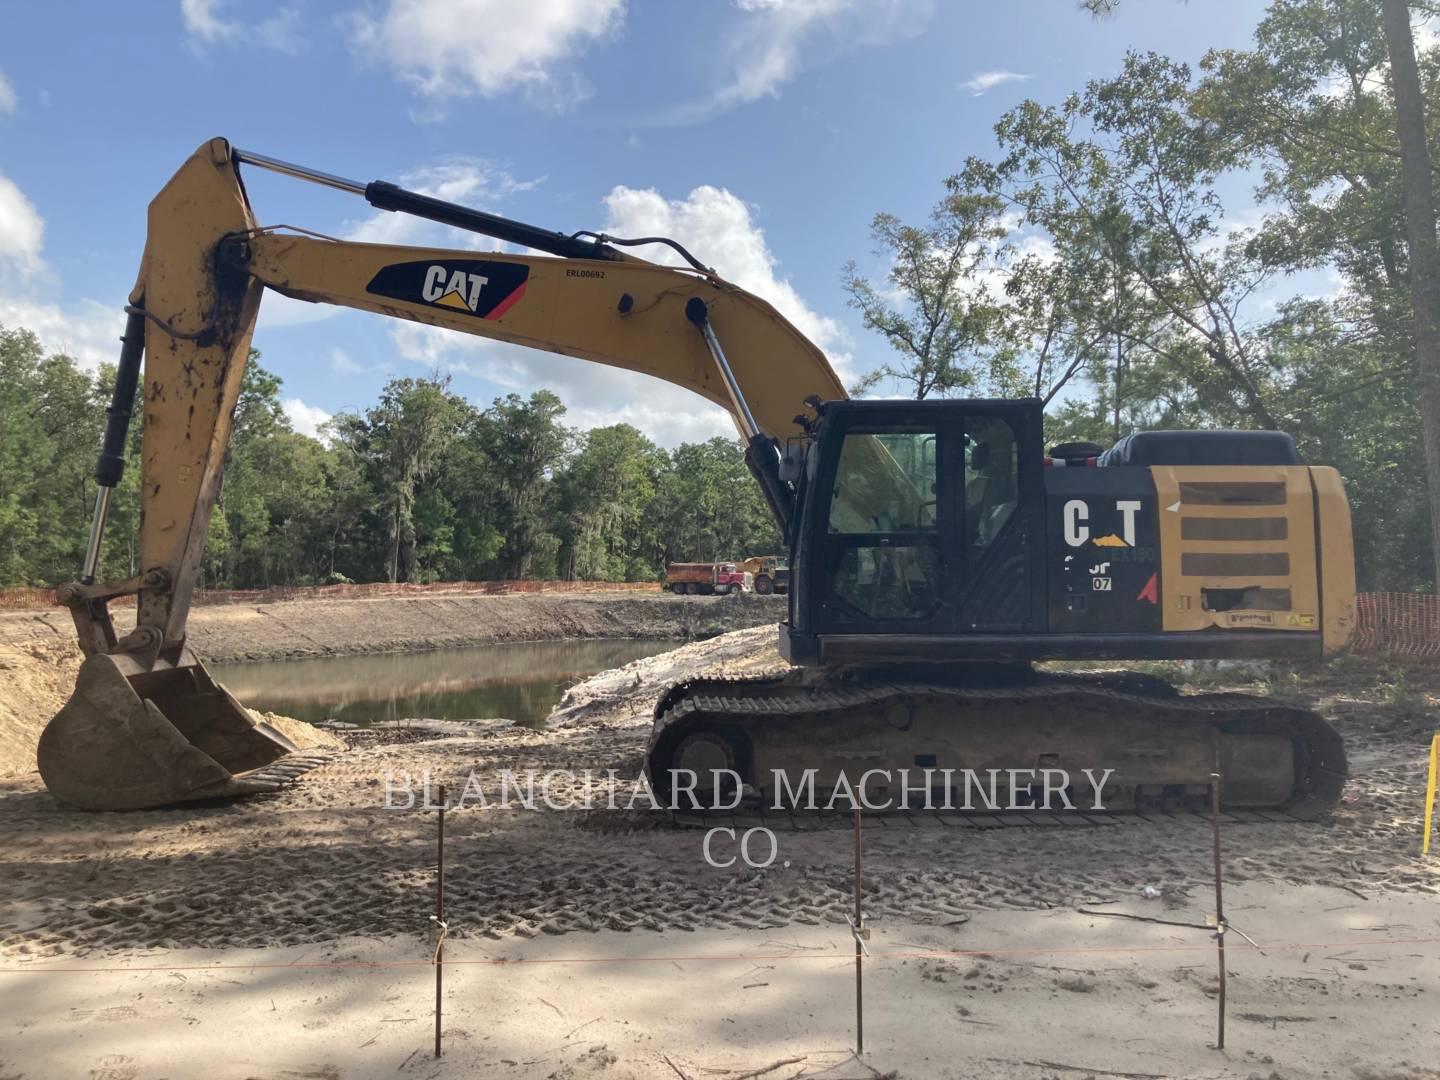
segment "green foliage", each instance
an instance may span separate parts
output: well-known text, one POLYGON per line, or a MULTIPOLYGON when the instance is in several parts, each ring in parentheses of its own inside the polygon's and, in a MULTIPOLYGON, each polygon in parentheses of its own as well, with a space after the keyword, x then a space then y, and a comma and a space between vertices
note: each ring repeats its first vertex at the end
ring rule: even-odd
POLYGON ((1163 368, 1177 392, 1202 409, 1260 427, 1278 427, 1276 397, 1254 325, 1255 294, 1277 270, 1227 235, 1218 187, 1224 161, 1217 156, 1211 130, 1190 112, 1191 74, 1187 66, 1153 53, 1129 53, 1118 76, 1094 81, 1056 107, 1026 102, 1004 115, 996 126, 999 159, 970 158, 957 181, 965 187, 994 193, 1020 215, 1021 225, 1048 237, 1064 274, 1047 289, 1059 288, 1060 313, 1093 377, 1128 399, 1143 396, 1147 368, 1163 368), (1114 343, 1109 373, 1101 371, 1106 361, 1098 348, 1114 343))
MULTIPOLYGON (((63 355, 46 356, 38 339, 30 331, 0 329, 0 582, 21 585, 43 585, 74 574, 83 554, 94 497, 93 473, 113 373, 105 370, 89 376, 63 355)), ((126 476, 112 503, 113 519, 123 524, 138 520, 138 488, 134 476, 126 476)), ((133 572, 133 544, 118 543, 114 537, 102 553, 102 570, 123 578, 133 572)))
POLYGON ((536 391, 527 401, 514 393, 496 401, 475 423, 475 438, 488 461, 494 485, 495 525, 504 540, 498 556, 502 579, 539 576, 536 561, 552 565, 559 542, 548 529, 547 505, 552 473, 568 453, 573 435, 559 423, 566 408, 550 391, 536 391))
POLYGON ((651 507, 661 475, 668 465, 668 457, 632 426, 623 424, 589 431, 556 486, 555 499, 559 539, 559 577, 570 579, 622 581, 652 578, 658 549, 651 507))
POLYGON ((1431 698, 1423 684, 1412 680, 1410 672, 1402 665, 1381 666, 1375 677, 1375 688, 1380 700, 1390 712, 1405 718, 1417 719, 1427 715, 1432 705, 1431 698))
POLYGON ((991 195, 964 190, 954 181, 947 181, 947 193, 932 211, 928 226, 908 226, 893 214, 877 213, 870 228, 876 255, 888 265, 884 286, 878 287, 859 274, 853 261, 845 267, 843 281, 850 305, 861 313, 866 328, 879 331, 904 362, 879 366, 861 382, 858 393, 888 378, 911 384, 915 400, 965 391, 973 395, 986 385, 986 364, 978 358, 979 351, 992 343, 999 310, 984 281, 984 274, 1000 256, 997 246, 1006 233, 1000 222, 1002 202, 991 195))
MULTIPOLYGON (((211 521, 200 584, 212 588, 246 588, 384 580, 428 581, 525 577, 594 580, 654 580, 669 560, 736 558, 780 549, 779 538, 736 441, 719 439, 667 453, 627 424, 578 433, 563 425, 564 405, 549 391, 506 396, 482 412, 452 392, 446 378, 390 380, 373 408, 334 417, 319 440, 294 432, 281 403, 282 380, 262 366, 253 349, 238 399, 221 492, 211 521)), ((77 575, 94 500, 93 470, 114 374, 109 368, 89 376, 65 356, 46 356, 40 342, 28 331, 0 329, 0 586, 58 584, 77 575)), ((140 424, 130 433, 130 465, 114 498, 102 562, 103 578, 136 574, 140 424)))
MULTIPOLYGON (((438 466, 467 415, 468 405, 463 399, 449 392, 449 376, 426 379, 393 379, 383 388, 379 404, 367 411, 366 443, 374 455, 381 486, 380 500, 386 523, 387 538, 385 564, 388 581, 419 581, 419 553, 415 513, 417 497, 438 466)), ((434 499, 429 506, 432 529, 443 524, 443 514, 437 519, 434 499)), ((433 533, 428 538, 432 547, 445 541, 433 533)))
POLYGON ((781 539, 759 491, 744 462, 744 452, 737 441, 718 437, 704 443, 683 445, 676 450, 668 468, 660 475, 653 512, 660 540, 659 566, 672 561, 709 561, 782 551, 781 539))

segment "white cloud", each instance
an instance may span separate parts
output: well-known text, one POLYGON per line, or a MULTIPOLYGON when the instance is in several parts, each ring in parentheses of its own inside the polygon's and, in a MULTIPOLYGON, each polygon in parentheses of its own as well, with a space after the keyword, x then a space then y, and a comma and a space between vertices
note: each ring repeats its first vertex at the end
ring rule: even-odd
POLYGON ((617 31, 624 21, 625 0, 449 0, 391 0, 379 19, 357 14, 352 20, 354 45, 362 54, 380 59, 428 98, 441 101, 472 95, 497 96, 518 90, 540 103, 562 108, 589 95, 583 80, 567 65, 592 44, 617 31))
MULTIPOLYGON (((504 390, 524 394, 540 388, 552 389, 568 406, 566 422, 584 428, 629 422, 665 447, 737 433, 727 411, 678 386, 633 372, 412 323, 398 323, 390 329, 398 352, 412 363, 487 379, 504 390)), ((619 236, 670 235, 729 280, 770 302, 826 353, 844 381, 850 378, 846 335, 838 322, 813 311, 781 273, 749 206, 724 188, 697 187, 684 199, 669 200, 656 191, 616 187, 605 200, 605 231, 619 236)), ((635 250, 642 257, 674 266, 683 262, 671 248, 658 246, 635 250)))
POLYGON ((356 361, 342 348, 336 347, 331 349, 330 360, 330 369, 337 374, 358 374, 365 370, 364 366, 356 361))
POLYGON ((1412 33, 1413 41, 1417 55, 1421 55, 1435 48, 1440 42, 1440 23, 1434 15, 1422 14, 1418 21, 1412 23, 1412 33))
POLYGON ((125 315, 119 305, 104 304, 88 299, 60 304, 27 298, 0 286, 0 325, 10 329, 24 328, 34 332, 48 351, 68 354, 85 370, 94 370, 103 362, 114 364, 117 360, 120 348, 119 339, 125 328, 125 315))
POLYGON ((181 0, 180 6, 183 21, 188 32, 201 41, 212 43, 231 37, 237 32, 236 24, 226 22, 220 19, 217 12, 223 0, 181 0))
MULTIPOLYGON (((427 368, 486 379, 505 393, 529 394, 543 388, 555 392, 567 407, 564 423, 583 429, 629 422, 660 445, 668 448, 717 436, 736 437, 736 428, 727 411, 684 389, 654 377, 588 361, 471 336, 416 323, 398 323, 390 329, 396 349, 406 359, 427 368)), ((490 402, 478 399, 475 404, 483 408, 490 402)), ((467 390, 463 381, 456 386, 461 393, 467 390)))
POLYGON ((966 89, 971 90, 974 96, 979 96, 998 86, 1013 82, 1026 81, 1032 79, 1032 75, 1018 73, 1006 70, 980 71, 960 85, 966 89))
POLYGON ((319 428, 331 419, 332 414, 318 407, 308 405, 299 397, 290 397, 282 400, 282 407, 285 414, 290 420, 295 432, 315 438, 319 436, 319 428))
POLYGON ((11 267, 27 274, 38 272, 43 266, 40 256, 43 243, 44 222, 34 206, 17 185, 0 172, 0 262, 9 262, 11 267))
POLYGON ((777 97, 782 86, 796 77, 807 64, 858 49, 920 34, 933 8, 932 0, 734 0, 741 15, 733 21, 725 37, 711 47, 723 57, 725 72, 717 88, 704 98, 662 113, 657 122, 675 124, 696 123, 716 114, 767 97, 777 97))
POLYGON ((13 87, 4 74, 0 71, 0 117, 14 112, 18 103, 18 99, 13 87))
POLYGON ((683 443, 703 442, 715 437, 737 438, 737 429, 728 412, 680 389, 656 379, 627 372, 614 373, 608 388, 612 395, 621 390, 631 394, 631 400, 618 406, 600 407, 571 405, 567 410, 566 423, 584 430, 627 423, 636 428, 657 444, 671 450, 683 443))
POLYGON ((300 29, 300 21, 298 12, 292 9, 283 9, 274 16, 259 23, 252 30, 253 37, 266 47, 280 52, 293 53, 299 52, 307 44, 300 29))
POLYGON ((229 0, 180 0, 181 16, 192 45, 201 46, 244 40, 254 41, 268 48, 284 52, 297 52, 305 43, 300 32, 298 11, 284 7, 273 15, 258 22, 247 23, 222 17, 221 10, 229 0))
POLYGON ((1199 239, 1195 246, 1197 251, 1205 253, 1220 253, 1230 244, 1243 241, 1263 226, 1267 216, 1265 208, 1251 205, 1224 213, 1217 219, 1212 221, 1213 234, 1199 239))
POLYGON ((262 299, 259 325, 265 328, 299 325, 321 321, 333 317, 340 309, 333 305, 295 299, 268 289, 262 299))
POLYGON ((57 276, 43 260, 44 220, 19 186, 0 173, 0 324, 11 329, 24 328, 35 332, 47 350, 67 353, 89 370, 103 361, 114 361, 118 353, 118 339, 124 327, 124 316, 119 307, 88 300, 58 303, 51 299, 59 292, 57 276))

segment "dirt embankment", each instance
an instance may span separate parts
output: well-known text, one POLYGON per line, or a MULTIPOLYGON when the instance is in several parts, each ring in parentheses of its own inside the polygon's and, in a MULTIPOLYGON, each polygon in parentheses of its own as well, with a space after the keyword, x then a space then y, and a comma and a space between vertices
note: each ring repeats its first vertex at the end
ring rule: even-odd
MULTIPOLYGON (((783 596, 680 597, 662 593, 637 595, 596 593, 547 595, 396 597, 203 606, 192 610, 189 620, 189 644, 202 658, 216 662, 408 651, 499 642, 585 638, 709 638, 728 631, 780 621, 786 609, 783 596)), ((0 612, 0 647, 36 641, 52 644, 73 643, 74 631, 69 617, 62 611, 0 612)), ((117 627, 123 634, 130 613, 117 611, 117 627)))
POLYGON ((30 640, 13 644, 0 642, 0 776, 32 771, 35 766, 35 748, 43 726, 66 699, 73 687, 80 656, 78 645, 55 640, 30 640))
MULTIPOLYGON (((784 616, 783 597, 688 597, 597 593, 587 594, 431 597, 293 601, 198 607, 190 613, 190 646, 205 660, 226 661, 410 651, 496 642, 585 638, 707 638, 734 629, 774 623, 784 616)), ((81 658, 70 617, 62 611, 0 612, 0 776, 32 770, 39 731, 69 696, 81 658)), ((116 612, 117 629, 124 633, 133 615, 124 608, 116 612)))

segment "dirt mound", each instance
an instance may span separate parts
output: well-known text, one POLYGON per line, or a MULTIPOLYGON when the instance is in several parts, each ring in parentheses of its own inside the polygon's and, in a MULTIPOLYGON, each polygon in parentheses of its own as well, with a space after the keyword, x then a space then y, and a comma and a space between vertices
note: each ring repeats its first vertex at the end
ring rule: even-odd
POLYGON ((190 620, 190 645, 209 660, 239 660, 409 651, 500 642, 592 638, 709 638, 725 631, 777 621, 783 613, 783 598, 750 596, 717 598, 664 595, 599 595, 470 596, 298 601, 264 605, 238 605, 195 609, 190 620))
POLYGON ((249 710, 254 719, 266 722, 288 738, 301 750, 320 749, 345 750, 347 744, 333 733, 300 720, 274 713, 249 710))
MULTIPOLYGON (((671 663, 678 672, 697 663, 720 662, 763 647, 768 638, 773 662, 783 663, 773 651, 774 624, 784 611, 784 597, 691 597, 597 593, 500 596, 393 597, 376 599, 310 600, 200 607, 191 612, 189 645, 206 660, 236 660, 394 652, 497 642, 598 638, 710 638, 739 627, 754 627, 734 642, 702 642, 697 651, 671 663)), ((58 612, 0 613, 0 776, 32 772, 39 733, 70 694, 81 657, 68 616, 58 612)), ((597 701, 607 693, 618 699, 619 688, 635 674, 628 668, 610 674, 621 681, 589 692, 597 701)), ((663 665, 644 677, 660 688, 668 678, 663 665)), ((132 614, 122 609, 115 614, 123 633, 132 614)), ((303 746, 324 746, 324 742, 305 741, 303 746)))
POLYGON ((701 675, 778 672, 790 666, 778 653, 776 627, 767 625, 732 632, 705 641, 697 642, 594 675, 570 688, 551 713, 548 722, 552 726, 572 723, 601 714, 616 714, 611 719, 620 722, 650 723, 650 710, 661 693, 676 682, 701 675))
POLYGON ((33 640, 15 645, 0 645, 0 775, 10 775, 35 771, 35 748, 44 725, 65 701, 73 687, 81 656, 79 645, 55 641, 33 640))

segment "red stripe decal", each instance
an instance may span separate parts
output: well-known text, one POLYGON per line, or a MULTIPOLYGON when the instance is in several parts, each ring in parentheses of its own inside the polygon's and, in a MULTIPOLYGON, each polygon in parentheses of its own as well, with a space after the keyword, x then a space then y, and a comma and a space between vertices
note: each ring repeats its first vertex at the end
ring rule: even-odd
POLYGON ((521 299, 525 291, 526 283, 522 282, 484 318, 488 320, 498 320, 516 303, 521 299))
POLYGON ((1136 598, 1136 601, 1147 601, 1153 604, 1158 604, 1157 589, 1157 580, 1158 572, 1152 574, 1144 587, 1136 598))

